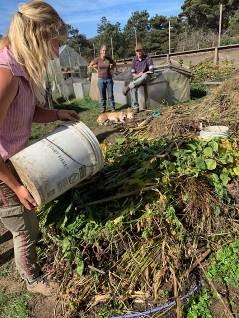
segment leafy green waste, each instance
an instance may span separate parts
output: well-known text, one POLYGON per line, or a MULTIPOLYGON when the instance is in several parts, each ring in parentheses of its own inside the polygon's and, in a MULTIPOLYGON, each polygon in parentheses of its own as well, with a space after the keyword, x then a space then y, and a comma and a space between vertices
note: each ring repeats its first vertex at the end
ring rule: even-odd
POLYGON ((205 289, 203 289, 199 294, 192 299, 188 307, 185 311, 185 317, 188 318, 214 318, 210 310, 210 301, 211 301, 213 297, 211 292, 209 290, 205 289))
POLYGON ((204 141, 193 139, 182 142, 153 139, 128 138, 120 139, 115 145, 103 146, 106 166, 98 175, 65 194, 61 198, 46 206, 41 213, 41 226, 49 249, 54 252, 48 253, 47 266, 52 263, 57 279, 66 279, 66 271, 68 276, 69 290, 69 299, 82 307, 94 302, 94 295, 110 293, 114 299, 116 308, 127 308, 135 292, 142 291, 154 302, 160 303, 159 292, 165 282, 172 280, 172 268, 183 283, 189 264, 194 262, 198 251, 227 240, 227 236, 220 233, 229 233, 230 239, 238 234, 234 221, 239 219, 238 211, 234 206, 234 200, 227 191, 228 184, 238 178, 239 157, 238 150, 239 140, 233 137, 228 140, 224 139, 204 141), (97 200, 108 199, 101 204, 97 200), (119 195, 120 199, 113 199, 119 195))
POLYGON ((239 287, 239 265, 238 267, 239 261, 239 240, 236 241, 217 253, 212 257, 212 264, 208 269, 207 274, 208 278, 213 279, 234 287, 237 288, 239 287))

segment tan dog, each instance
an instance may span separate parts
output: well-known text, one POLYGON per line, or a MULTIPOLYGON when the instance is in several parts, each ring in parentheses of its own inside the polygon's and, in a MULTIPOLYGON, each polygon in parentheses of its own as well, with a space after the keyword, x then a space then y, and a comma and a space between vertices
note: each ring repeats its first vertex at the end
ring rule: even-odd
POLYGON ((134 119, 134 114, 131 108, 128 108, 127 111, 126 116, 127 120, 131 120, 130 121, 134 119))
POLYGON ((127 116, 125 112, 121 111, 116 111, 114 112, 106 112, 99 115, 97 119, 97 123, 100 125, 102 125, 109 121, 109 122, 116 123, 125 123, 126 118, 127 116))

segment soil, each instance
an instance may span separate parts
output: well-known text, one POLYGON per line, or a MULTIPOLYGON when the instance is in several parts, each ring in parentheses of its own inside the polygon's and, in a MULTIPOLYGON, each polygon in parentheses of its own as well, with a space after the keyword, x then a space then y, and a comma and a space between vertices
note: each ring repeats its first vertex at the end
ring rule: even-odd
POLYGON ((213 282, 213 283, 216 289, 219 294, 225 305, 224 307, 220 299, 216 299, 210 304, 210 308, 213 315, 213 317, 222 318, 227 317, 230 315, 227 313, 231 313, 231 316, 234 317, 238 318, 239 316, 239 298, 238 289, 234 287, 230 286, 229 286, 225 283, 220 283, 216 281, 213 282), (226 311, 225 307, 226 305, 227 309, 226 311))

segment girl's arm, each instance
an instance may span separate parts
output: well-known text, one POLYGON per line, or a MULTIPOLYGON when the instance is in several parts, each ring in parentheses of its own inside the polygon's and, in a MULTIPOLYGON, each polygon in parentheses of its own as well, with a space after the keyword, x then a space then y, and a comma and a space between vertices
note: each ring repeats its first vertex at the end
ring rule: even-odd
MULTIPOLYGON (((0 68, 0 128, 4 120, 8 110, 18 91, 18 78, 14 77, 9 69, 5 68, 0 68)), ((0 155, 0 179, 10 188, 15 192, 19 199, 26 209, 30 210, 37 205, 26 188, 18 181, 4 162, 4 161, 0 155)))
POLYGON ((33 122, 38 123, 46 123, 53 122, 59 120, 66 120, 75 121, 79 120, 79 116, 76 111, 72 110, 62 110, 64 109, 56 110, 52 110, 41 108, 43 107, 36 106, 36 108, 35 113, 33 118, 33 122))

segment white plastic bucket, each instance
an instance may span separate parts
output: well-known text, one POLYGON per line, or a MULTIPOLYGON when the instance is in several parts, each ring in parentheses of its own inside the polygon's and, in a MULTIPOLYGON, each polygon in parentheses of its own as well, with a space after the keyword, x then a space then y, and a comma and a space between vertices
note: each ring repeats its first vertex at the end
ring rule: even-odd
POLYGON ((222 137, 227 138, 229 129, 227 126, 207 126, 209 127, 205 127, 201 132, 200 130, 200 137, 204 139, 208 139, 216 137, 222 137))
POLYGON ((10 158, 13 165, 21 180, 36 201, 39 206, 47 203, 56 198, 83 180, 95 174, 103 168, 104 162, 100 146, 94 134, 86 125, 81 122, 75 123, 64 123, 58 127, 50 134, 46 137, 24 149, 10 158))

